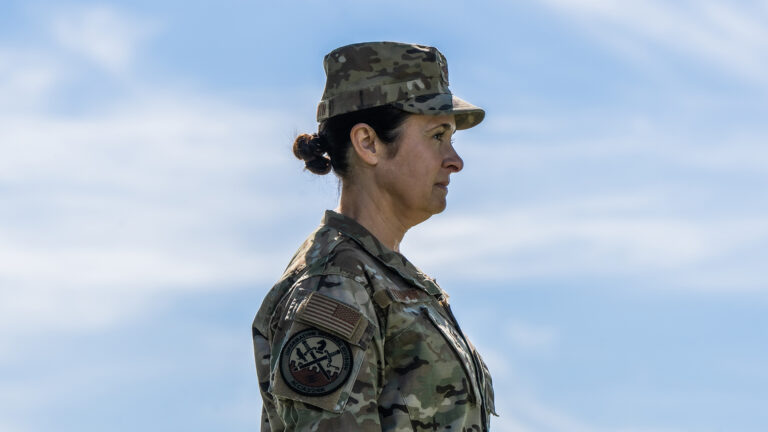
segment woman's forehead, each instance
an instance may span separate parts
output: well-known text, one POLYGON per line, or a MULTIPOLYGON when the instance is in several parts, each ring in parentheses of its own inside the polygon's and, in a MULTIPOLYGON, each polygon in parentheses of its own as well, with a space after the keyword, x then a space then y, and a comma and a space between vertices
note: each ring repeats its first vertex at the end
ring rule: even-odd
POLYGON ((408 117, 407 123, 425 131, 428 130, 435 129, 442 127, 448 129, 452 132, 456 130, 455 117, 454 115, 438 115, 414 114, 408 117))

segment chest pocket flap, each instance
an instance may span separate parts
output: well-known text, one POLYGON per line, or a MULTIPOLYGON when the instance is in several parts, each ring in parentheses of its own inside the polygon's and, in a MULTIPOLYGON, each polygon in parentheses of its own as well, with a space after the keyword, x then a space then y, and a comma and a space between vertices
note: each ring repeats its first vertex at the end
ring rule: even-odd
POLYGON ((421 312, 439 331, 448 343, 461 364, 464 371, 471 384, 472 394, 471 401, 476 402, 475 398, 478 393, 478 384, 474 361, 471 349, 465 342, 457 330, 444 316, 440 314, 431 307, 425 306, 420 307, 421 312))

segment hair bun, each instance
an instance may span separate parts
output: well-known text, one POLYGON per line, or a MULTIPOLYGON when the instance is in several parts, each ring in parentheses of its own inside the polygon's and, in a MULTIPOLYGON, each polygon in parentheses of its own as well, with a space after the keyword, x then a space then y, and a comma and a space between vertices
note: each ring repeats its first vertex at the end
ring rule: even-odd
POLYGON ((313 173, 321 175, 327 174, 331 169, 331 159, 323 155, 327 152, 327 141, 323 135, 313 134, 301 134, 296 137, 293 146, 293 153, 299 159, 305 161, 305 168, 313 173))

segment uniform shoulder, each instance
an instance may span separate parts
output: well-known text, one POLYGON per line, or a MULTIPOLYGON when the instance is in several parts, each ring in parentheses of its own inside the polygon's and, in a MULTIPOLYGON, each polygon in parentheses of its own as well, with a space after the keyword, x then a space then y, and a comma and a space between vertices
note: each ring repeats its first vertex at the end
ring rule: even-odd
POLYGON ((338 231, 326 226, 322 226, 309 235, 295 253, 280 278, 267 293, 254 320, 253 327, 261 333, 267 336, 269 323, 276 311, 293 289, 298 281, 307 277, 309 273, 320 274, 334 248, 343 240, 338 231))
POLYGON ((380 266, 373 257, 351 238, 345 237, 334 249, 327 262, 325 268, 326 272, 338 274, 349 277, 364 285, 367 284, 367 275, 373 269, 380 266))
POLYGON ((363 312, 370 320, 376 316, 371 313, 369 297, 370 286, 368 274, 375 264, 372 258, 351 238, 332 228, 326 226, 319 229, 309 236, 296 253, 280 279, 272 288, 265 298, 254 322, 254 328, 267 335, 269 323, 274 323, 277 318, 275 314, 282 315, 281 306, 286 307, 291 299, 299 301, 300 297, 316 291, 345 303, 363 312))

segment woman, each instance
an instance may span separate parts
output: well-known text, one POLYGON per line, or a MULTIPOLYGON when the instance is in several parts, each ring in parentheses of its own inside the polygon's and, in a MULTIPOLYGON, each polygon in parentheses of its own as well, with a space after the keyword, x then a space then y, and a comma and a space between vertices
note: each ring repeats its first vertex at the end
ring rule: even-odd
POLYGON ((319 133, 296 137, 293 150, 311 172, 324 175, 332 169, 342 182, 340 203, 336 211, 327 211, 320 227, 301 246, 280 280, 267 295, 252 325, 257 368, 263 400, 262 431, 300 430, 335 431, 488 430, 490 413, 495 414, 490 373, 477 352, 459 328, 441 288, 397 251, 406 230, 445 209, 450 175, 461 170, 464 163, 452 146, 453 131, 473 127, 482 121, 485 111, 451 95, 445 57, 434 47, 388 42, 356 44, 338 48, 325 57, 326 87, 318 109, 319 133))

